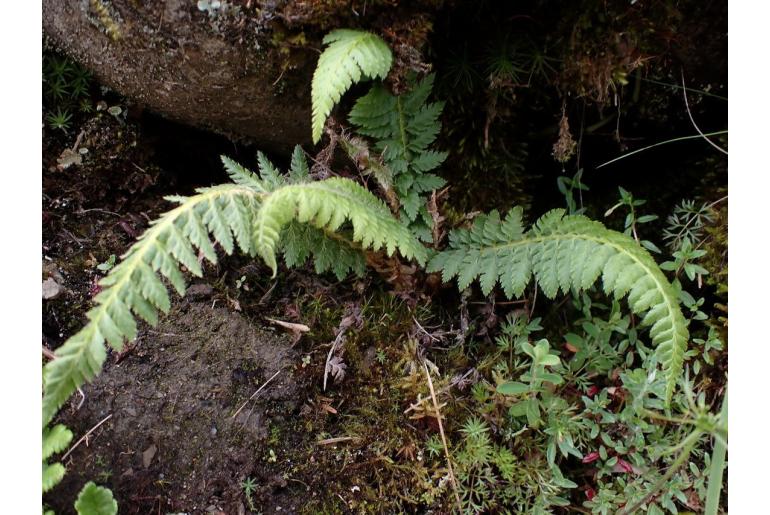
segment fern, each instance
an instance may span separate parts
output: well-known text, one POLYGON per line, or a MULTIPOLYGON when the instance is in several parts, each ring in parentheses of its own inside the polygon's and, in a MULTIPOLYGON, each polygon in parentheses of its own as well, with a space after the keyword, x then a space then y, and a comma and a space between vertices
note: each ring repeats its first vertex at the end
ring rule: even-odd
POLYGON ((399 96, 393 96, 381 85, 374 85, 369 92, 357 101, 350 113, 350 122, 357 127, 357 133, 376 139, 375 150, 382 153, 385 163, 392 173, 395 190, 400 200, 402 216, 424 241, 430 241, 432 220, 427 210, 424 194, 441 187, 446 183, 443 179, 430 172, 440 166, 447 157, 446 153, 429 149, 435 140, 441 128, 439 117, 444 106, 443 102, 427 102, 433 86, 434 76, 429 75, 413 87, 411 91, 399 96))
POLYGON ((75 506, 78 515, 116 515, 118 512, 118 505, 109 489, 99 486, 92 482, 88 482, 81 491, 76 499, 75 506))
POLYGON ((427 251, 390 212, 384 203, 358 184, 348 179, 333 178, 317 182, 308 182, 307 165, 301 152, 298 148, 292 160, 291 172, 288 177, 281 175, 263 155, 259 156, 259 176, 223 156, 223 163, 234 183, 199 189, 192 197, 166 197, 179 205, 156 220, 100 283, 103 289, 95 298, 96 306, 87 313, 88 324, 56 350, 56 358, 44 367, 43 421, 46 425, 65 401, 81 384, 90 380, 99 372, 106 357, 105 340, 113 349, 120 350, 124 341, 133 339, 137 333, 136 316, 155 326, 159 312, 169 312, 170 299, 162 278, 166 279, 180 295, 184 295, 186 285, 181 266, 197 277, 202 275, 201 258, 216 264, 217 254, 210 236, 230 255, 237 245, 245 254, 259 255, 276 275, 276 254, 282 249, 288 264, 297 265, 315 253, 317 270, 332 269, 339 277, 348 270, 361 271, 362 262, 351 257, 350 248, 384 250, 391 255, 397 250, 405 257, 424 264, 427 251), (336 234, 346 221, 350 221, 350 242, 336 234), (334 242, 324 245, 320 243, 326 234, 336 236, 334 242), (282 237, 288 245, 281 248, 282 237))
POLYGON ((379 37, 368 32, 346 29, 338 29, 327 34, 323 40, 324 44, 329 45, 320 56, 312 81, 311 91, 312 109, 312 137, 314 144, 320 140, 325 122, 333 107, 350 87, 364 78, 385 78, 389 71, 392 63, 392 54, 386 43, 379 37))
POLYGON ((51 456, 64 450, 73 438, 72 432, 62 424, 58 424, 51 428, 46 427, 43 429, 42 442, 42 489, 43 493, 48 491, 61 481, 65 473, 65 467, 60 463, 49 464, 47 461, 51 456))
POLYGON ((666 399, 670 399, 681 371, 688 338, 687 324, 679 306, 678 295, 647 251, 626 235, 607 229, 600 223, 579 215, 566 215, 562 209, 553 210, 541 217, 528 232, 522 225, 522 208, 513 208, 502 221, 497 211, 477 218, 472 228, 453 231, 450 235, 449 248, 433 257, 428 266, 428 272, 441 272, 446 283, 456 276, 459 288, 464 290, 478 277, 483 292, 488 295, 498 282, 508 297, 520 296, 533 276, 547 297, 552 299, 559 291, 584 290, 592 286, 601 274, 605 293, 621 298, 627 296, 632 311, 643 316, 643 324, 650 326, 651 339, 657 347, 659 360, 665 372, 667 384, 666 399))

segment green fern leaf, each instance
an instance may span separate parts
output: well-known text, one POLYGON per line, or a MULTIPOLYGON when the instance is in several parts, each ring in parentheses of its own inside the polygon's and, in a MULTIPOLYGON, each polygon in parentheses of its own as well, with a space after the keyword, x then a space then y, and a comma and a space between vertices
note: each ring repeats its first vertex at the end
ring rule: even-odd
POLYGON ((264 202, 255 220, 257 252, 276 274, 277 268, 275 254, 281 231, 292 219, 335 233, 345 221, 351 221, 353 230, 352 241, 360 244, 363 248, 384 249, 391 256, 397 249, 405 257, 423 263, 426 258, 425 248, 416 241, 408 230, 393 217, 385 204, 357 183, 344 178, 332 178, 323 181, 298 185, 287 185, 272 193, 264 202))
POLYGON ((65 401, 80 385, 91 380, 101 369, 106 357, 105 342, 118 351, 125 341, 133 339, 138 332, 136 316, 153 325, 157 323, 158 311, 168 313, 171 303, 163 278, 182 296, 186 285, 182 267, 197 277, 203 274, 201 259, 216 263, 217 257, 210 234, 229 255, 238 245, 243 253, 259 254, 275 275, 277 269, 276 254, 281 251, 282 237, 287 239, 284 255, 287 263, 298 264, 314 253, 316 270, 332 270, 339 278, 351 271, 362 273, 363 257, 353 257, 352 250, 383 249, 391 255, 397 251, 408 259, 415 259, 422 265, 427 259, 426 250, 399 221, 394 218, 384 203, 363 187, 349 179, 333 178, 318 182, 294 182, 304 178, 307 166, 302 156, 295 153, 291 174, 287 177, 280 174, 264 156, 259 157, 260 177, 224 158, 225 167, 237 183, 198 189, 196 195, 189 197, 168 197, 179 205, 154 222, 99 284, 103 289, 94 299, 96 306, 87 313, 88 324, 56 350, 57 359, 51 361, 43 368, 43 423, 47 425, 65 401), (351 242, 345 242, 336 232, 350 226, 351 242), (312 229, 299 234, 294 224, 304 224, 312 229))
POLYGON ((73 437, 72 432, 65 426, 61 424, 58 424, 52 428, 44 428, 42 440, 42 459, 45 460, 51 456, 64 450, 71 441, 73 437))
POLYGON ((312 254, 315 273, 320 274, 332 271, 338 280, 342 280, 352 272, 360 278, 365 274, 366 264, 364 257, 359 248, 355 247, 351 241, 337 237, 313 226, 291 222, 282 233, 281 238, 282 251, 286 265, 291 268, 304 264, 312 254))
POLYGON ((42 492, 46 493, 59 483, 63 478, 66 472, 65 467, 60 463, 47 464, 43 462, 42 473, 42 492))
POLYGON ((428 216, 420 220, 419 215, 426 203, 425 193, 441 188, 445 183, 439 176, 427 173, 439 167, 447 157, 446 153, 429 149, 434 142, 441 128, 439 118, 444 105, 442 102, 426 102, 433 87, 434 75, 429 75, 413 86, 409 92, 399 96, 393 96, 381 85, 375 84, 366 95, 358 99, 350 113, 349 120, 355 126, 358 133, 376 139, 375 150, 381 153, 385 164, 392 173, 395 190, 402 208, 402 217, 415 233, 423 234, 424 239, 431 240, 432 219, 428 216))
POLYGON ((103 290, 94 298, 96 305, 86 314, 90 322, 56 351, 57 358, 43 368, 44 393, 43 402, 43 423, 49 422, 55 412, 80 385, 91 380, 101 369, 106 356, 105 341, 119 351, 125 339, 132 340, 136 335, 137 329, 134 314, 152 324, 157 323, 157 311, 168 312, 171 302, 159 276, 165 277, 181 296, 186 287, 181 265, 198 277, 203 273, 195 249, 212 262, 216 263, 216 255, 206 232, 212 232, 228 251, 233 249, 232 233, 245 253, 253 247, 252 225, 263 192, 247 186, 233 184, 200 189, 194 197, 174 199, 183 203, 157 220, 100 283, 103 290))
POLYGON ((99 486, 92 482, 88 482, 83 488, 79 494, 75 504, 75 509, 79 515, 116 515, 118 511, 118 505, 109 489, 99 486))
POLYGON ((350 87, 363 79, 386 78, 392 63, 392 54, 386 43, 379 37, 368 32, 346 29, 339 29, 328 33, 322 42, 328 46, 321 55, 313 76, 311 89, 312 109, 312 137, 314 144, 320 140, 325 122, 333 107, 350 87))
POLYGON ((542 216, 528 232, 523 229, 521 208, 513 208, 503 221, 496 211, 476 219, 472 228, 456 230, 451 233, 448 249, 435 255, 428 265, 428 272, 441 272, 445 283, 457 277, 458 287, 463 290, 478 278, 484 295, 488 294, 499 282, 508 298, 520 296, 533 276, 547 298, 554 298, 559 292, 580 291, 591 287, 601 275, 605 292, 619 298, 627 297, 631 311, 643 316, 642 323, 648 326, 667 380, 667 403, 671 397, 682 370, 688 337, 687 324, 679 305, 677 294, 649 253, 628 236, 606 228, 600 223, 579 215, 565 216, 564 209, 553 210, 542 216))
POLYGON ((48 491, 61 481, 66 471, 64 466, 59 463, 49 464, 46 462, 53 454, 61 452, 68 446, 72 439, 73 435, 71 431, 62 424, 58 424, 52 428, 44 427, 42 438, 42 489, 43 493, 48 491))

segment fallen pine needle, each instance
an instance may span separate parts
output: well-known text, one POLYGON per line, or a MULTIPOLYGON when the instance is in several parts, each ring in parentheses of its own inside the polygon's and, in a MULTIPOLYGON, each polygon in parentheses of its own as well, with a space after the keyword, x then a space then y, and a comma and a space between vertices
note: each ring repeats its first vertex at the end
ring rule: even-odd
POLYGON ((235 418, 245 407, 248 403, 252 400, 283 370, 280 369, 274 374, 252 394, 250 398, 245 401, 232 416, 231 418, 235 418))

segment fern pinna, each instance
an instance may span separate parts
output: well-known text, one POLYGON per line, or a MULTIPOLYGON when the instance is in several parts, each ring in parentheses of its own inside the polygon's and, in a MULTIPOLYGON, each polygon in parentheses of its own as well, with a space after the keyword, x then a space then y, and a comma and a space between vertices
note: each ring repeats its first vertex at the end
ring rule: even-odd
POLYGON ((392 173, 394 186, 402 208, 401 215, 424 242, 431 240, 430 230, 432 219, 427 210, 424 194, 439 188, 445 184, 444 180, 431 172, 440 166, 448 154, 429 149, 434 142, 441 128, 439 117, 444 106, 443 102, 427 102, 433 86, 434 76, 428 75, 408 92, 398 96, 391 95, 382 84, 375 84, 366 95, 357 100, 350 113, 349 120, 355 126, 358 133, 376 139, 375 150, 381 152, 385 163, 392 173))
POLYGON ((681 311, 677 293, 648 252, 628 236, 608 229, 602 224, 580 215, 566 215, 563 209, 552 210, 541 217, 528 232, 523 228, 521 208, 513 208, 503 220, 497 211, 476 218, 472 228, 455 230, 450 235, 449 247, 432 258, 428 266, 428 272, 441 272, 445 283, 457 277, 458 286, 462 291, 478 278, 483 292, 488 295, 498 282, 508 297, 520 296, 533 276, 546 296, 553 299, 559 291, 584 290, 592 286, 601 275, 605 292, 620 298, 628 296, 628 303, 634 312, 643 316, 643 324, 649 326, 653 344, 657 347, 658 359, 667 377, 666 402, 670 399, 682 370, 688 337, 687 323, 681 311))
POLYGON ((320 140, 325 122, 333 107, 350 87, 364 78, 374 79, 379 78, 384 79, 389 72, 392 62, 392 54, 386 43, 379 37, 369 32, 347 29, 337 29, 324 36, 323 43, 328 46, 321 55, 314 73, 311 86, 312 114, 312 137, 314 144, 320 140))
POLYGON ((104 289, 94 298, 96 306, 87 313, 88 324, 56 350, 56 358, 44 367, 43 425, 49 423, 57 410, 80 385, 90 380, 99 372, 106 357, 105 341, 115 349, 120 350, 124 341, 133 339, 137 333, 136 315, 154 326, 159 311, 169 312, 170 300, 162 276, 183 296, 186 285, 180 266, 197 276, 203 275, 198 254, 214 264, 218 257, 210 235, 228 255, 238 246, 245 254, 259 255, 275 274, 277 269, 276 254, 281 251, 289 265, 301 264, 313 254, 317 271, 333 270, 338 276, 362 271, 362 262, 351 257, 354 249, 383 249, 389 254, 399 251, 406 259, 414 259, 423 265, 426 260, 426 250, 399 221, 394 218, 385 204, 360 185, 348 179, 337 177, 310 183, 302 149, 296 148, 288 177, 281 175, 262 154, 259 159, 259 176, 226 158, 222 159, 233 183, 200 189, 191 197, 166 197, 180 205, 157 219, 122 258, 121 262, 99 283, 104 289), (350 222, 349 239, 339 235, 345 222, 350 222), (328 240, 325 245, 317 245, 321 239, 328 240))

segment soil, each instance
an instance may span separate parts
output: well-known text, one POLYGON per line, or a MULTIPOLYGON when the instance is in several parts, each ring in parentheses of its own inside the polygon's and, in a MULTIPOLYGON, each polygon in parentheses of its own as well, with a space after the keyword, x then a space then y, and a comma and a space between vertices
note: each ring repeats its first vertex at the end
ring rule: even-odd
POLYGON ((78 486, 92 479, 111 485, 124 513, 175 512, 245 513, 242 483, 249 476, 258 484, 252 501, 269 509, 262 513, 297 513, 305 487, 285 481, 278 466, 270 465, 270 452, 285 455, 284 448, 300 447, 309 436, 302 433, 288 433, 281 441, 268 444, 270 428, 298 415, 302 379, 294 375, 297 354, 288 337, 259 328, 242 315, 221 307, 212 307, 208 301, 180 303, 156 329, 146 329, 124 353, 114 356, 97 380, 83 388, 84 398, 80 409, 67 409, 60 419, 80 436, 106 417, 111 417, 71 454, 66 477, 49 502, 62 514, 72 505, 78 486), (252 402, 247 400, 277 372, 275 376, 252 402), (246 407, 232 417, 244 403, 246 407))

